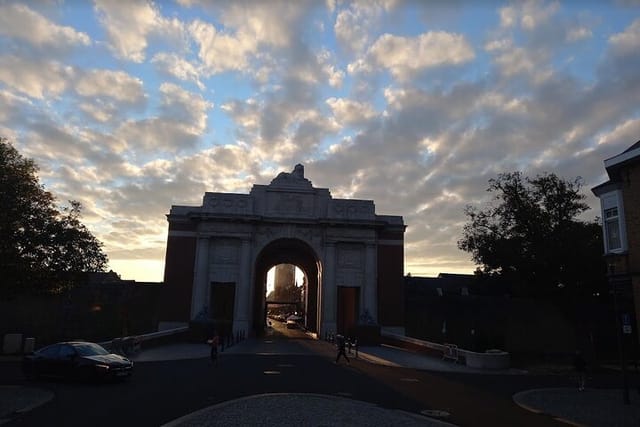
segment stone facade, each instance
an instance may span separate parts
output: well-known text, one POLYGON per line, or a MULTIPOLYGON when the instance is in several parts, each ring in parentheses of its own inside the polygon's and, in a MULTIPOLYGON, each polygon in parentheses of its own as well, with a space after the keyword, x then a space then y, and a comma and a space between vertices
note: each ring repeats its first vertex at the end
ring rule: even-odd
MULTIPOLYGON (((626 296, 631 306, 629 310, 631 317, 635 317, 635 332, 640 339, 640 306, 640 140, 622 153, 604 161, 610 180, 592 189, 593 193, 599 197, 601 201, 605 247, 605 255, 608 261, 612 283, 619 283, 623 286, 621 298, 624 305, 626 296)), ((622 307, 623 313, 626 307, 622 307)))
POLYGON ((201 206, 173 206, 167 217, 169 222, 163 300, 160 317, 164 325, 183 323, 202 317, 216 319, 224 311, 232 323, 232 331, 258 332, 264 324, 266 273, 273 266, 282 263, 295 264, 305 272, 308 291, 305 323, 308 329, 319 334, 340 331, 351 325, 339 324, 338 319, 366 319, 382 326, 401 330, 403 326, 403 251, 405 226, 401 216, 376 215, 374 201, 366 200, 333 199, 328 189, 316 188, 304 176, 304 167, 298 164, 292 173, 281 173, 268 185, 254 185, 249 194, 205 193, 201 206), (354 303, 343 303, 340 289, 352 289, 351 295, 358 295, 354 303), (343 310, 356 311, 345 317, 338 313, 338 304, 343 310))

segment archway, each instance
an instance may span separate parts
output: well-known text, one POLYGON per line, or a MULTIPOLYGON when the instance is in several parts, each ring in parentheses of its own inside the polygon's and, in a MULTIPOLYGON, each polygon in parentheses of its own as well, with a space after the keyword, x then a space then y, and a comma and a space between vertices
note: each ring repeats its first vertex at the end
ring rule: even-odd
POLYGON ((263 333, 267 322, 266 303, 266 290, 267 274, 270 268, 279 264, 293 264, 303 271, 307 281, 305 315, 303 321, 306 329, 312 332, 318 332, 318 296, 321 270, 319 261, 313 249, 304 241, 296 239, 283 238, 274 241, 265 246, 258 255, 255 264, 254 277, 253 332, 259 335, 263 333))

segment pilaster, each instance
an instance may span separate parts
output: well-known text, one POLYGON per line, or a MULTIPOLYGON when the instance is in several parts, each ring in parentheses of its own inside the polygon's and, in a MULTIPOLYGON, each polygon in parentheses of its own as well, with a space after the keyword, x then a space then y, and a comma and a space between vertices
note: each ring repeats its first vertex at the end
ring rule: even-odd
POLYGON ((365 265, 364 296, 364 305, 363 303, 364 310, 359 314, 363 314, 365 309, 367 311, 374 322, 378 323, 377 302, 377 260, 376 262, 377 254, 376 255, 377 250, 375 244, 371 243, 367 243, 365 247, 365 265))
POLYGON ((250 281, 251 279, 250 269, 251 257, 251 240, 247 237, 242 239, 241 244, 239 282, 236 291, 236 296, 234 318, 234 331, 241 330, 248 334, 250 312, 250 305, 251 297, 250 293, 251 285, 250 281))
POLYGON ((323 315, 317 320, 321 326, 321 335, 330 332, 335 333, 336 329, 337 315, 337 289, 335 280, 336 274, 336 268, 335 243, 331 242, 326 242, 324 248, 324 265, 322 277, 321 291, 321 298, 319 302, 321 309, 317 311, 323 315))

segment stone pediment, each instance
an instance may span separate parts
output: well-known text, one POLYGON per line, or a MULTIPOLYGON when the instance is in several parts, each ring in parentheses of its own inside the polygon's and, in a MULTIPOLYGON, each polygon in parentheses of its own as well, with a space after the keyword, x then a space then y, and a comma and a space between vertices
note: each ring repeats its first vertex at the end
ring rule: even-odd
MULTIPOLYGON (((303 164, 297 164, 292 172, 281 172, 273 179, 269 185, 254 185, 250 194, 244 194, 208 192, 204 195, 202 205, 198 207, 172 206, 171 215, 181 215, 234 216, 238 218, 260 216, 266 218, 309 221, 310 220, 328 220, 333 223, 350 222, 372 222, 380 218, 375 211, 375 203, 371 200, 343 199, 334 199, 327 188, 314 188, 312 182, 304 176, 304 168, 303 164)), ((385 222, 389 222, 393 218, 385 218, 385 222)), ((403 220, 399 216, 401 225, 403 220)))

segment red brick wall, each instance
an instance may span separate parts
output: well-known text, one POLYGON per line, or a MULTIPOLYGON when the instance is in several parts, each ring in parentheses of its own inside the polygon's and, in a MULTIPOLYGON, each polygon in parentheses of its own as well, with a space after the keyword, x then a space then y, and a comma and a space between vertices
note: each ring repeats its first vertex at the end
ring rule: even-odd
MULTIPOLYGON (((169 236, 167 242, 167 248, 165 265, 164 282, 159 311, 159 320, 164 321, 189 321, 190 317, 191 299, 194 275, 194 269, 196 245, 197 240, 196 237, 169 236)), ((170 230, 174 229, 171 224, 170 230)))
POLYGON ((404 327, 404 248, 403 244, 387 245, 379 243, 377 256, 378 258, 378 320, 380 325, 385 326, 395 326, 404 327))

